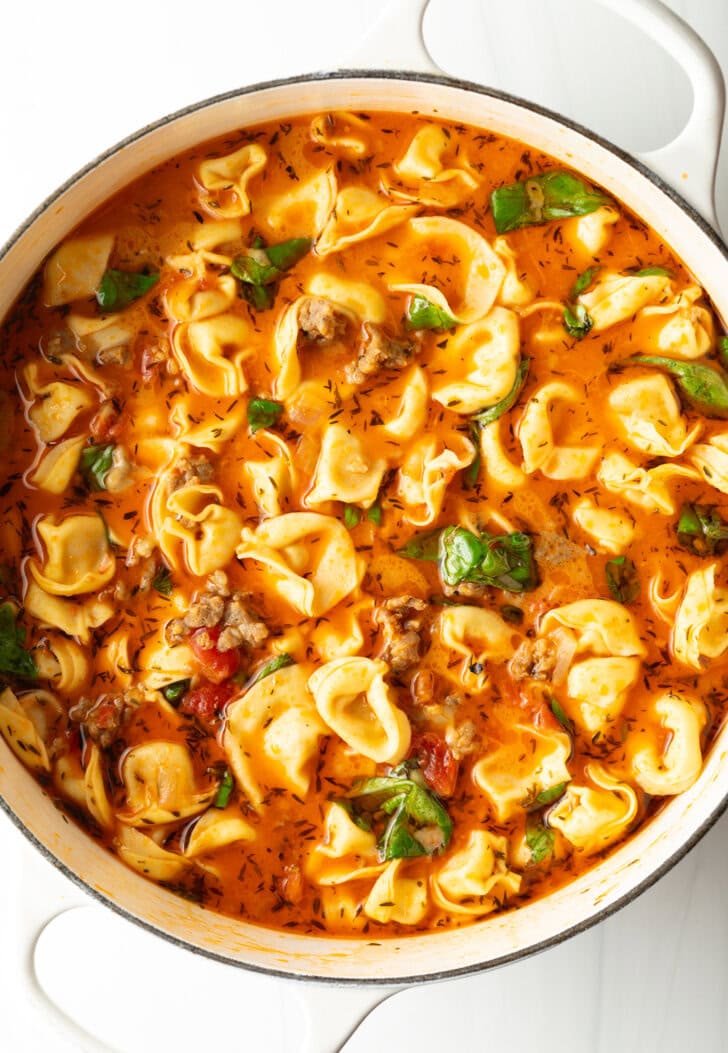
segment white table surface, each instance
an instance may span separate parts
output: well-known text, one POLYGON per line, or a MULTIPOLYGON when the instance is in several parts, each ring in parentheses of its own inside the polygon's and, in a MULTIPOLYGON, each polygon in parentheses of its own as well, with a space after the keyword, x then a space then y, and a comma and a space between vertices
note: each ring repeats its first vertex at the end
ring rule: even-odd
MULTIPOLYGON (((104 2, 16 2, 0 18, 0 244, 47 193, 94 155, 139 126, 200 98, 258 80, 345 64, 352 47, 384 4, 384 0, 271 0, 207 5, 186 0, 104 2)), ((542 955, 491 974, 406 991, 377 1008, 345 1046, 346 1053, 507 1050, 511 1053, 678 1053, 718 1053, 728 1049, 728 820, 726 816, 690 855, 645 896, 603 924, 542 955)), ((214 1049, 293 1053, 301 1048, 305 1021, 295 985, 216 965, 167 945, 93 904, 61 917, 45 935, 38 954, 42 983, 61 1006, 120 1053, 188 1052, 214 1049)), ((619 21, 583 0, 433 0, 428 20, 430 50, 447 71, 529 97, 582 121, 629 149, 654 148, 674 136, 690 109, 690 91, 682 74, 652 47, 641 47, 619 21)), ((59 1040, 8 994, 7 980, 18 967, 13 935, 23 889, 58 889, 77 902, 80 895, 46 863, 27 852, 23 838, 0 813, 0 1049, 9 1053, 56 1053, 59 1040)), ((668 0, 708 41, 728 75, 728 0, 668 0)), ((728 231, 728 154, 724 148, 718 189, 720 220, 728 231)))

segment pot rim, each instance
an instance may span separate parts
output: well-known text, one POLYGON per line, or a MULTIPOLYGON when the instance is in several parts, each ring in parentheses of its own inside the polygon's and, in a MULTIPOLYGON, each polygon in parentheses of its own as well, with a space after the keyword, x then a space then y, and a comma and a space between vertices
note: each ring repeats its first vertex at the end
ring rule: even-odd
MULTIPOLYGON (((481 95, 514 105, 554 121, 596 143, 641 174, 679 206, 716 247, 728 264, 728 245, 702 215, 671 186, 643 162, 599 134, 553 110, 511 94, 466 80, 439 74, 408 70, 354 69, 325 70, 263 81, 225 92, 185 106, 142 127, 120 140, 79 169, 44 199, 11 234, 0 250, 0 265, 11 250, 32 226, 60 197, 86 175, 127 147, 177 120, 219 104, 267 90, 326 80, 390 80, 425 83, 481 95)), ((586 931, 628 905, 654 885, 690 852, 728 809, 728 786, 720 802, 701 824, 665 861, 638 884, 608 905, 595 911, 591 916, 543 940, 488 961, 435 972, 396 977, 351 977, 329 978, 241 961, 187 941, 146 920, 113 901, 55 855, 20 818, 0 792, 0 807, 14 825, 43 857, 85 893, 126 920, 178 947, 222 964, 265 975, 335 987, 403 987, 410 984, 444 981, 485 972, 538 954, 586 931)))

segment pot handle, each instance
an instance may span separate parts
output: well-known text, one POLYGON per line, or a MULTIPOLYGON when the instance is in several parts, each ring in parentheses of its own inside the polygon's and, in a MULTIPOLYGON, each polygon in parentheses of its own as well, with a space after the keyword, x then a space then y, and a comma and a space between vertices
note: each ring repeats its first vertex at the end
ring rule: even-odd
POLYGON ((296 983, 293 987, 307 1018, 307 1029, 301 1053, 339 1053, 363 1021, 383 1002, 403 989, 399 987, 381 987, 377 986, 339 987, 318 983, 306 984, 296 983))
POLYGON ((13 911, 9 913, 10 931, 5 934, 9 951, 2 980, 3 993, 12 1009, 14 1019, 28 1022, 28 1038, 32 1038, 38 1047, 46 1046, 52 1035, 54 1053, 113 1053, 110 1047, 98 1040, 59 1008, 42 987, 36 968, 36 951, 46 928, 58 916, 78 907, 87 907, 91 901, 64 877, 39 860, 37 852, 22 843, 18 848, 19 862, 15 869, 16 883, 13 911))
MULTIPOLYGON (((716 58, 700 36, 682 19, 659 0, 596 0, 655 40, 686 72, 693 90, 693 107, 686 125, 673 141, 659 149, 636 156, 678 193, 717 229, 718 224, 715 206, 715 182, 725 104, 725 83, 716 58)), ((348 64, 355 68, 395 69, 431 73, 442 73, 428 52, 423 31, 424 18, 429 0, 392 0, 348 59, 348 64)))

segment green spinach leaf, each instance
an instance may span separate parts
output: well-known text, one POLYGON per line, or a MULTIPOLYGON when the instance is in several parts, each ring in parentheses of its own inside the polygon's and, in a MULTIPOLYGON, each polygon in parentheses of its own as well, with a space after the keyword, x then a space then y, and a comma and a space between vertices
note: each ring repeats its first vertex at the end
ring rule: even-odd
POLYGON ((498 235, 526 226, 542 224, 554 220, 589 214, 608 202, 608 198, 601 192, 591 188, 572 172, 553 170, 492 190, 490 197, 491 209, 498 235))
POLYGON ((108 269, 103 276, 100 285, 96 292, 96 300, 104 312, 116 312, 124 309, 151 289, 159 281, 159 273, 152 273, 148 274, 129 272, 113 269, 108 269))
POLYGON ((504 398, 494 405, 475 414, 472 420, 482 427, 498 419, 515 405, 525 384, 530 368, 530 360, 522 358, 519 364, 512 388, 504 398))
POLYGON ((626 604, 631 603, 640 593, 640 584, 637 569, 634 563, 629 557, 622 555, 607 561, 605 569, 607 584, 614 599, 621 603, 626 604))
POLYGON ((366 819, 369 827, 382 829, 378 844, 380 856, 384 861, 426 855, 447 846, 452 836, 452 821, 438 798, 418 781, 419 773, 417 769, 406 769, 411 777, 394 775, 371 778, 356 784, 347 796, 349 814, 366 819), (438 837, 417 835, 426 830, 439 830, 438 837))
POLYGON ((23 647, 25 632, 23 628, 17 625, 15 610, 11 603, 3 603, 0 607, 0 673, 27 679, 36 679, 39 674, 38 669, 32 654, 23 647))
POLYGON ((282 404, 273 400, 262 398, 254 398, 249 401, 247 409, 247 418, 252 434, 263 428, 269 428, 276 424, 284 409, 282 404))
POLYGON ((552 854, 554 845, 554 832, 545 825, 540 814, 536 813, 529 813, 526 820, 526 827, 525 840, 531 852, 532 863, 541 863, 552 854))
POLYGON ((409 302, 406 317, 406 327, 411 330, 434 330, 443 331, 451 329, 457 324, 455 318, 448 312, 434 304, 421 295, 413 295, 409 302))
POLYGON ((91 491, 99 492, 106 489, 106 477, 113 463, 114 444, 95 445, 91 444, 83 449, 81 456, 81 472, 87 485, 91 491))
POLYGON ((698 556, 707 556, 723 550, 728 539, 728 525, 716 512, 712 506, 683 504, 677 528, 678 543, 684 548, 698 556))
POLYGON ((680 392, 686 401, 695 409, 706 417, 723 419, 728 418, 728 376, 722 370, 697 362, 686 362, 661 356, 643 355, 635 355, 619 364, 619 367, 634 365, 651 366, 662 369, 675 378, 680 392))

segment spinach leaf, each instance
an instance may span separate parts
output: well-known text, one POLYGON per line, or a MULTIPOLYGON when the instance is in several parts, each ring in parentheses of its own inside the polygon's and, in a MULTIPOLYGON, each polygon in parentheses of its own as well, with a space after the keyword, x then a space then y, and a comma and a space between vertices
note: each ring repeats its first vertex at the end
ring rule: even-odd
POLYGON ((718 350, 720 358, 723 360, 724 365, 728 366, 728 337, 722 335, 718 340, 718 350))
POLYGON ((443 528, 437 528, 433 530, 414 534, 405 545, 397 550, 398 554, 409 558, 427 561, 438 561, 440 550, 440 538, 443 532, 443 528))
POLYGON ((283 412, 284 406, 276 401, 263 398, 254 398, 249 401, 247 408, 247 420, 253 434, 259 429, 272 427, 276 423, 283 412))
POLYGON ((291 655, 287 653, 283 653, 274 657, 261 668, 259 672, 255 674, 251 682, 251 686, 259 681, 285 667, 295 664, 295 662, 291 655))
POLYGON ((589 214, 608 202, 608 198, 601 192, 589 187, 574 174, 566 171, 552 170, 491 191, 490 202, 497 233, 502 234, 525 226, 542 224, 553 220, 589 214))
POLYGON ((687 402, 696 410, 709 418, 728 418, 728 376, 723 371, 698 362, 685 362, 660 356, 644 355, 635 355, 618 365, 623 366, 637 365, 652 366, 663 369, 675 378, 680 392, 687 402))
POLYGON ((448 312, 434 304, 421 295, 413 295, 409 302, 406 317, 406 327, 411 330, 422 329, 443 331, 451 329, 457 324, 455 318, 448 312))
POLYGON ((173 704, 179 702, 190 686, 190 679, 188 678, 173 682, 164 686, 161 691, 165 700, 173 704))
POLYGON ((151 583, 153 588, 160 594, 167 597, 170 596, 173 588, 170 570, 164 565, 158 568, 151 583))
POLYGON ((658 266, 653 266, 640 269, 636 272, 636 276, 664 276, 672 278, 675 276, 673 274, 669 269, 658 266))
POLYGON ((259 243, 247 253, 235 258, 231 266, 231 272, 242 284, 242 294, 257 310, 264 310, 270 308, 274 302, 277 289, 276 284, 286 271, 296 264, 312 249, 312 238, 295 238, 284 242, 266 247, 259 243))
POLYGON ((526 842, 531 851, 531 858, 533 863, 541 863, 553 852, 554 840, 554 832, 544 824, 542 817, 537 813, 529 813, 526 820, 526 829, 525 836, 526 842))
POLYGON ((83 449, 81 456, 81 472, 90 490, 96 492, 106 490, 105 480, 113 462, 114 444, 95 445, 91 444, 83 449))
POLYGON ((582 303, 576 303, 574 304, 566 304, 564 308, 563 323, 565 329, 569 335, 578 340, 586 336, 591 330, 593 326, 593 320, 582 303))
POLYGON ((544 790, 535 797, 528 807, 529 810, 536 810, 552 803, 563 795, 567 787, 568 782, 563 782, 550 788, 544 790))
POLYGON ((214 808, 222 809, 226 807, 230 799, 234 786, 233 777, 229 769, 226 769, 213 801, 214 808))
POLYGON ((382 509, 381 504, 377 501, 367 510, 367 519, 377 526, 381 526, 382 520, 382 509))
POLYGON ((347 796, 352 817, 359 816, 365 819, 370 828, 384 825, 378 844, 380 856, 383 861, 431 854, 439 848, 446 847, 452 836, 452 822, 447 812, 436 796, 417 781, 420 774, 418 768, 410 771, 410 777, 396 775, 375 777, 356 784, 347 796), (430 838, 418 838, 417 834, 426 828, 438 828, 440 844, 430 838))
POLYGON ((456 586, 462 582, 488 585, 513 592, 530 591, 538 586, 538 577, 532 550, 531 538, 526 533, 516 532, 507 535, 493 536, 483 533, 478 536, 461 527, 448 527, 442 534, 440 545, 440 569, 443 580, 447 585, 456 586))
POLYGON ((142 273, 126 272, 114 269, 108 269, 103 276, 100 285, 96 292, 96 300, 103 311, 114 312, 122 310, 149 291, 159 281, 159 273, 146 274, 142 273))
POLYGON ((357 506, 349 504, 345 504, 343 517, 346 528, 350 530, 357 526, 361 519, 361 511, 357 506))
POLYGON ((25 638, 25 630, 16 624, 16 615, 14 607, 9 603, 3 603, 0 607, 0 673, 20 677, 26 679, 36 679, 39 674, 34 658, 23 646, 25 638))
POLYGON ((637 569, 634 563, 629 557, 620 556, 607 561, 605 569, 607 584, 614 599, 621 603, 627 604, 631 602, 639 595, 640 585, 637 569))
POLYGON ((473 416, 472 420, 482 427, 496 420, 513 407, 518 399, 527 378, 530 367, 530 360, 522 358, 518 367, 512 388, 504 398, 494 405, 478 412, 473 416))
POLYGON ((599 265, 588 268, 578 276, 572 288, 570 298, 573 302, 591 286, 594 280, 601 269, 599 265))
POLYGON ((723 549, 728 541, 728 524, 717 514, 712 506, 683 504, 677 528, 678 541, 681 546, 696 555, 701 556, 712 555, 723 549))
POLYGON ((552 696, 549 701, 550 706, 554 716, 568 734, 573 737, 575 734, 574 724, 567 715, 563 708, 556 698, 552 696))

